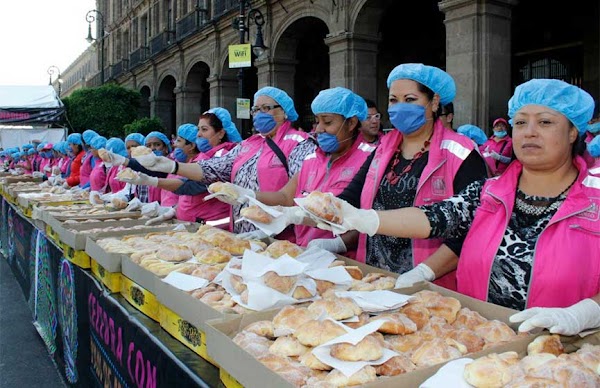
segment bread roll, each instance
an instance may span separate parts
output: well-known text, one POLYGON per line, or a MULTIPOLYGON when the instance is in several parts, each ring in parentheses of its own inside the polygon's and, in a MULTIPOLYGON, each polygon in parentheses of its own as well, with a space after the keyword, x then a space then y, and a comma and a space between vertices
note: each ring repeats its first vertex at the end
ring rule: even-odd
POLYGON ((313 297, 314 295, 303 286, 296 286, 292 295, 293 298, 301 300, 302 299, 308 299, 313 297))
POLYGON ((423 343, 420 347, 415 350, 411 356, 411 361, 418 366, 422 367, 434 365, 461 357, 463 354, 459 349, 447 343, 447 341, 441 338, 436 338, 423 343))
POLYGON ((446 338, 451 338, 462 344, 466 347, 468 353, 478 352, 483 349, 485 343, 484 339, 479 336, 469 329, 463 328, 451 331, 446 338))
POLYGON ((339 343, 331 346, 330 351, 331 356, 343 361, 374 361, 380 359, 383 355, 383 348, 379 341, 373 335, 369 335, 355 345, 348 343, 339 343))
POLYGON ((487 322, 487 319, 482 316, 477 312, 469 309, 465 307, 460 309, 452 326, 459 328, 463 327, 468 329, 473 330, 479 325, 487 322))
POLYGON ((516 339, 517 335, 508 325, 503 322, 496 320, 491 320, 475 327, 474 331, 477 335, 481 337, 486 341, 486 345, 491 344, 495 344, 503 342, 507 342, 516 339))
POLYGON ((518 355, 514 352, 509 352, 509 355, 505 354, 501 355, 495 354, 491 354, 480 358, 465 366, 464 372, 463 376, 467 382, 477 388, 490 388, 501 387, 507 384, 512 378, 510 371, 510 366, 518 362, 518 355))
POLYGON ((377 375, 384 376, 394 376, 412 371, 416 369, 416 365, 405 355, 399 355, 391 358, 383 364, 375 367, 377 375))
POLYGON ((213 264, 226 263, 230 261, 232 257, 231 253, 225 250, 218 248, 210 248, 197 252, 194 256, 198 262, 205 264, 213 264))
POLYGON ((600 346, 596 346, 586 343, 584 343, 578 351, 569 355, 593 371, 600 375, 600 346))
POLYGON ((387 334, 398 334, 402 335, 414 333, 417 329, 416 324, 405 315, 401 313, 384 313, 371 318, 370 321, 383 320, 387 321, 378 329, 379 332, 387 334))
POLYGON ((113 198, 111 201, 111 203, 112 207, 119 210, 124 209, 128 206, 128 202, 123 200, 119 198, 113 198))
POLYGON ((265 273, 262 278, 266 286, 271 288, 284 294, 288 294, 293 288, 297 280, 297 276, 279 276, 275 271, 270 271, 265 273))
POLYGON ((317 321, 319 320, 311 320, 299 326, 293 335, 302 344, 306 346, 316 347, 347 333, 343 327, 329 320, 317 321))
POLYGON ((363 278, 363 273, 361 269, 357 266, 344 266, 345 269, 353 279, 360 280, 363 278))
POLYGON ((130 148, 131 156, 133 158, 151 154, 153 153, 152 149, 149 148, 145 146, 139 146, 130 148))
POLYGON ((308 308, 309 311, 313 312, 318 316, 325 313, 334 320, 341 320, 353 317, 362 313, 362 309, 350 298, 338 298, 327 300, 323 299, 313 302, 308 308))
POLYGON ((429 321, 430 317, 430 312, 422 305, 413 304, 409 304, 401 308, 400 312, 404 314, 412 321, 416 324, 418 330, 422 329, 429 321))
POLYGON ((117 173, 116 178, 120 180, 132 180, 138 177, 138 174, 130 168, 125 168, 117 173))
POLYGON ((306 308, 302 307, 285 306, 282 310, 277 313, 273 319, 273 324, 276 331, 280 330, 282 331, 287 330, 292 332, 294 331, 303 324, 309 321, 317 318, 314 313, 310 311, 306 308))
POLYGON ((370 317, 371 316, 367 313, 363 313, 358 316, 359 320, 356 322, 345 322, 345 325, 351 328, 356 329, 369 323, 370 317))
POLYGON ((199 277, 207 280, 211 282, 215 279, 214 278, 223 270, 219 267, 210 265, 201 265, 192 271, 191 276, 199 277))
POLYGON ((397 352, 403 353, 409 356, 413 354, 425 341, 418 331, 412 334, 406 335, 389 335, 385 336, 386 346, 397 352))
POLYGON ((301 364, 305 366, 314 370, 325 371, 329 371, 333 369, 332 367, 328 365, 323 363, 309 351, 301 356, 300 356, 299 360, 301 364))
POLYGON ((457 314, 461 308, 460 301, 454 298, 450 297, 440 297, 434 301, 426 302, 426 308, 428 309, 432 316, 438 316, 444 318, 448 323, 452 324, 456 320, 457 314))
POLYGON ((279 355, 285 357, 297 357, 302 355, 308 351, 308 348, 300 343, 297 339, 290 336, 284 336, 276 339, 269 349, 272 354, 279 355))
POLYGON ((246 283, 245 285, 243 279, 241 276, 230 274, 230 283, 233 288, 237 293, 242 294, 245 290, 246 292, 247 288, 246 283))
POLYGON ((193 256, 193 252, 188 247, 179 245, 171 244, 165 244, 157 251, 156 255, 160 260, 179 262, 185 261, 191 259, 193 256))
POLYGON ((554 380, 564 387, 600 387, 600 377, 594 372, 580 363, 571 359, 559 358, 548 361, 530 370, 528 376, 537 378, 541 378, 554 380))
POLYGON ((375 368, 369 365, 367 365, 349 377, 345 376, 343 373, 338 370, 334 370, 326 377, 325 381, 335 385, 337 387, 353 386, 358 385, 363 385, 368 383, 377 379, 375 368))
POLYGON ((554 334, 555 335, 543 335, 536 338, 527 346, 527 352, 529 355, 541 353, 549 353, 558 356, 564 353, 564 348, 562 344, 558 335, 554 334))
POLYGON ((303 249, 297 245, 286 240, 277 240, 268 246, 266 250, 265 249, 265 254, 275 259, 280 257, 286 254, 294 258, 300 255, 303 251, 303 249))
POLYGON ((334 197, 331 193, 324 193, 316 191, 311 193, 305 197, 304 208, 311 213, 318 217, 336 224, 341 224, 343 220, 341 205, 338 199, 334 197))
POLYGON ((247 326, 244 331, 252 332, 262 337, 270 338, 268 339, 274 338, 274 327, 272 321, 265 320, 263 321, 257 321, 247 326))
POLYGON ((269 224, 273 221, 273 217, 268 213, 256 205, 251 205, 241 209, 240 214, 241 216, 253 221, 265 224, 269 224))
POLYGON ((242 331, 235 336, 232 340, 233 342, 256 358, 258 358, 269 354, 269 348, 273 342, 264 337, 258 335, 254 333, 246 331, 242 331))

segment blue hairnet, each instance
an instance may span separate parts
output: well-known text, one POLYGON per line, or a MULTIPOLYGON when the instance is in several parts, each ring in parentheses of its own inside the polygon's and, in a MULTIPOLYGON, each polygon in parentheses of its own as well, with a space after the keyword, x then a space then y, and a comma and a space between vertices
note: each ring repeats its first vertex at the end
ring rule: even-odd
POLYGON ((27 150, 33 147, 33 145, 31 144, 24 144, 22 147, 23 151, 27 150))
POLYGON ((98 135, 94 137, 93 137, 89 146, 97 150, 104 148, 105 148, 107 140, 104 136, 100 136, 98 135))
POLYGON ((82 134, 83 141, 88 145, 90 145, 94 137, 98 136, 99 134, 93 130, 89 129, 86 129, 82 134))
POLYGON ((254 96, 255 101, 259 96, 265 95, 272 98, 274 100, 280 105, 285 112, 289 121, 296 121, 299 117, 295 109, 293 101, 286 92, 280 89, 271 86, 267 86, 260 89, 256 92, 254 96))
POLYGON ((65 155, 69 154, 68 153, 69 146, 68 142, 60 142, 59 145, 59 147, 57 151, 65 155))
POLYGON ((169 154, 172 150, 171 145, 169 140, 166 135, 162 133, 157 131, 152 131, 154 132, 150 132, 145 138, 146 143, 147 142, 149 138, 153 137, 158 139, 162 141, 167 147, 169 154))
POLYGON ((234 123, 232 122, 230 113, 226 109, 219 107, 208 109, 207 113, 211 113, 217 116, 218 119, 220 120, 224 130, 226 131, 228 140, 230 142, 241 142, 242 140, 241 136, 234 123))
POLYGON ((80 133, 71 133, 67 138, 67 143, 69 144, 82 145, 82 137, 80 133))
POLYGON ((127 143, 129 141, 133 141, 139 144, 140 145, 144 145, 145 143, 145 136, 139 133, 130 133, 125 139, 125 143, 127 143))
POLYGON ((27 150, 27 155, 34 155, 36 153, 36 149, 32 148, 27 150))
POLYGON ((580 134, 584 133, 592 116, 594 108, 594 100, 588 93, 578 87, 574 86, 562 81, 554 79, 533 79, 516 87, 514 94, 510 99, 508 103, 508 114, 511 120, 521 108, 527 105, 540 105, 545 106, 562 114, 567 117, 578 130, 580 134))
POLYGON ((11 154, 11 155, 13 159, 17 159, 21 157, 20 156, 21 152, 15 152, 11 154))
POLYGON ((599 158, 600 156, 600 136, 595 136, 586 146, 588 151, 591 156, 595 158, 599 158))
POLYGON ((45 142, 43 142, 39 144, 36 149, 37 149, 38 152, 42 151, 44 146, 48 143, 45 142))
POLYGON ((474 125, 468 124, 460 126, 457 130, 457 132, 466 136, 475 141, 479 145, 483 145, 487 141, 487 137, 483 130, 478 127, 474 125))
POLYGON ((195 143, 196 137, 197 139, 198 128, 196 125, 188 123, 184 124, 182 124, 177 130, 177 136, 178 136, 188 141, 188 142, 195 143))
POLYGON ((127 155, 126 145, 124 141, 119 138, 115 137, 111 137, 106 143, 105 148, 110 151, 116 154, 126 157, 127 155))
POLYGON ((336 87, 320 91, 311 104, 311 109, 315 115, 323 113, 333 113, 338 114, 346 118, 350 118, 356 116, 360 121, 364 121, 366 119, 368 109, 365 100, 350 90, 342 87, 336 87))
POLYGON ((415 63, 409 63, 396 66, 390 73, 387 79, 387 85, 389 89, 393 81, 400 79, 409 79, 420 83, 427 87, 440 96, 440 104, 445 105, 453 101, 456 94, 456 86, 452 77, 444 71, 436 67, 415 63))

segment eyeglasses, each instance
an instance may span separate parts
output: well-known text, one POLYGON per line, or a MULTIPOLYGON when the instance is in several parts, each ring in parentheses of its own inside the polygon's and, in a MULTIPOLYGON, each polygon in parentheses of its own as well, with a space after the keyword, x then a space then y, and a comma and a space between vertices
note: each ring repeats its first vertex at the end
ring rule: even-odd
POLYGON ((251 114, 255 114, 259 111, 263 113, 267 113, 276 108, 281 108, 281 105, 263 105, 259 107, 257 106, 253 106, 250 111, 251 111, 251 114))
POLYGON ((377 114, 367 115, 367 120, 377 119, 377 120, 381 119, 381 114, 379 113, 375 113, 377 114))

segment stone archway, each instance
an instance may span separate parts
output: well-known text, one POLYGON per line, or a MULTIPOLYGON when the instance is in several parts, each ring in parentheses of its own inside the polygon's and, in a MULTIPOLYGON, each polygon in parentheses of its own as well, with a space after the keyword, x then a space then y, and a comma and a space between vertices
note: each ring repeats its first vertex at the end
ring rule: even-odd
POLYGON ((138 113, 139 118, 151 118, 151 108, 150 101, 151 91, 149 86, 143 86, 140 90, 141 97, 140 100, 140 105, 138 113))
POLYGON ((204 62, 200 61, 193 65, 187 75, 184 86, 180 90, 176 91, 180 116, 178 119, 179 124, 190 123, 197 124, 199 116, 210 108, 210 85, 207 80, 210 74, 210 67, 204 62))
POLYGON ((274 85, 286 91, 294 100, 295 106, 299 116, 297 126, 307 131, 311 129, 314 118, 310 106, 312 101, 319 91, 330 87, 330 64, 329 49, 325 42, 325 38, 329 31, 328 27, 322 20, 315 17, 303 17, 289 25, 278 40, 274 49, 272 69, 274 85))
POLYGON ((156 115, 162 122, 166 129, 166 134, 170 136, 176 132, 177 123, 176 122, 176 100, 175 93, 176 81, 174 77, 168 74, 161 82, 158 89, 158 92, 155 99, 155 109, 156 115))

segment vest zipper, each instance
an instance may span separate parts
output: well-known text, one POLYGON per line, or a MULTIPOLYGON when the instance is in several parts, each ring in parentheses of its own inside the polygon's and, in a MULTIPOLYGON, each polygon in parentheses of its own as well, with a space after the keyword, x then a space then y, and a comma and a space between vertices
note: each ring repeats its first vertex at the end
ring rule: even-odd
MULTIPOLYGON (((505 211, 506 221, 504 230, 505 232, 507 228, 510 221, 510 215, 508 212, 508 208, 505 202, 499 197, 490 192, 489 189, 486 189, 486 193, 496 200, 501 203, 505 211)), ((495 261, 496 254, 495 252, 492 263, 492 264, 489 271, 487 279, 486 294, 486 302, 489 302, 489 288, 491 279, 491 275, 493 266, 493 262, 495 261)), ((501 238, 500 243, 501 245, 502 241, 504 234, 502 234, 502 240, 501 238)), ((496 247, 496 252, 497 252, 498 247, 497 249, 496 247)))
POLYGON ((600 232, 594 231, 590 229, 583 227, 579 225, 570 225, 569 228, 574 229, 580 229, 592 234, 600 236, 600 232))

